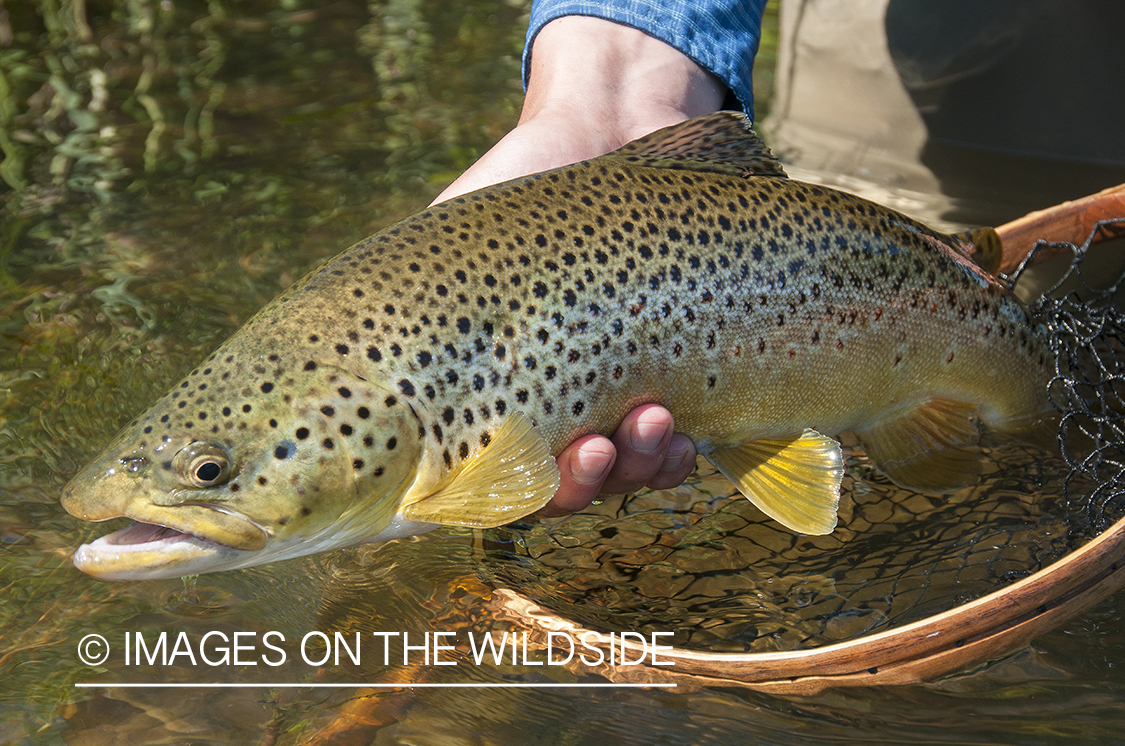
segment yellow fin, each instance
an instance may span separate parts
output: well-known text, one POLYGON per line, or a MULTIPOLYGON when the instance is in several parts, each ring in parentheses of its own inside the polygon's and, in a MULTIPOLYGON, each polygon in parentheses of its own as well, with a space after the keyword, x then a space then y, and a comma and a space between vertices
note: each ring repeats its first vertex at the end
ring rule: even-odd
POLYGON ((973 250, 968 258, 979 267, 990 274, 994 275, 998 273, 1003 257, 1003 250, 1001 238, 994 228, 984 227, 953 235, 954 237, 966 241, 972 245, 973 250))
POLYGON ((622 159, 634 163, 661 168, 708 171, 742 176, 761 175, 787 177, 784 169, 765 144, 753 130, 751 122, 744 114, 727 111, 705 115, 659 130, 629 143, 605 157, 622 159))
POLYGON ((897 485, 918 492, 936 494, 947 493, 975 483, 981 471, 979 454, 963 450, 976 444, 980 433, 973 419, 977 411, 976 405, 958 401, 935 399, 922 404, 888 422, 855 432, 864 445, 873 464, 897 485))
POLYGON ((837 524, 836 512, 844 469, 842 452, 837 442, 812 430, 806 430, 799 436, 783 439, 761 439, 711 453, 707 457, 757 507, 789 529, 800 533, 819 535, 830 534, 837 524))
POLYGON ((436 492, 402 508, 402 515, 411 520, 438 524, 486 528, 502 525, 528 515, 544 506, 557 491, 560 481, 559 470, 547 444, 526 415, 515 413, 507 417, 488 445, 456 474, 451 483, 436 492))

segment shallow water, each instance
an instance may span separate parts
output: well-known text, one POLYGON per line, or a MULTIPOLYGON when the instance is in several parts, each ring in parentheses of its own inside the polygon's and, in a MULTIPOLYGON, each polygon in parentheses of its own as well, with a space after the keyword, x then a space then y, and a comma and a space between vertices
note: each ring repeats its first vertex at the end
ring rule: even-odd
MULTIPOLYGON (((229 689, 75 688, 89 682, 481 683, 575 681, 565 670, 442 652, 458 666, 427 665, 418 650, 404 666, 397 646, 387 663, 375 632, 408 633, 414 646, 426 632, 501 632, 483 606, 493 582, 549 597, 587 623, 664 624, 700 646, 789 645, 777 615, 798 614, 846 593, 835 568, 810 566, 773 597, 744 582, 741 597, 728 591, 737 563, 756 556, 755 577, 769 583, 772 540, 746 533, 746 506, 707 478, 671 495, 612 502, 563 522, 485 532, 441 530, 408 541, 185 580, 104 583, 80 574, 68 562, 73 547, 109 529, 72 520, 57 503, 60 487, 128 418, 146 406, 281 289, 338 249, 420 208, 513 123, 519 106, 518 63, 527 6, 521 2, 177 2, 96 3, 4 6, 14 40, 0 46, 0 146, 5 154, 0 229, 0 670, 0 743, 75 744, 301 743, 334 734, 347 743, 728 743, 1109 743, 1125 740, 1125 640, 1121 594, 999 662, 925 686, 831 692, 815 697, 779 697, 717 688, 686 696, 665 690, 605 690, 264 688, 229 689), (309 665, 300 656, 300 639, 315 630, 362 642, 362 661, 309 665), (125 658, 126 633, 153 648, 163 632, 175 657, 152 665, 125 658), (113 649, 100 668, 83 665, 76 651, 87 634, 102 634, 113 649), (636 587, 664 600, 688 576, 701 579, 684 606, 637 601, 636 587), (677 552, 675 559, 650 554, 656 532, 677 552), (223 662, 237 632, 245 649, 223 662), (647 579, 622 570, 646 566, 647 579), (568 550, 552 557, 547 540, 568 550), (192 648, 174 647, 182 631, 192 648), (213 631, 206 651, 195 643, 213 631)), ((826 639, 886 624, 887 609, 822 629, 826 639)), ((855 512, 904 541, 868 491, 855 512)), ((1032 527, 1050 508, 1015 501, 1032 527)))

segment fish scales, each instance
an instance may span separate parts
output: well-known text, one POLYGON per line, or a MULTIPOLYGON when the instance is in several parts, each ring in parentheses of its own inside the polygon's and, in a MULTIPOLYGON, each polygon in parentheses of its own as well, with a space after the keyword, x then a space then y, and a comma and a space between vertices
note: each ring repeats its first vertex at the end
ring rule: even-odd
MULTIPOLYGON (((1043 417, 1046 381, 1053 367, 1041 334, 1022 306, 993 278, 964 257, 972 247, 859 197, 787 179, 737 117, 721 114, 656 134, 616 154, 479 191, 432 207, 350 248, 274 301, 109 446, 106 459, 165 474, 167 495, 143 498, 168 510, 185 503, 184 486, 218 489, 228 524, 241 514, 264 535, 235 526, 217 540, 256 553, 277 534, 334 509, 346 517, 313 532, 312 551, 408 533, 433 521, 490 526, 532 511, 554 492, 550 458, 583 433, 609 433, 640 402, 667 405, 682 431, 747 493, 770 491, 741 472, 762 472, 794 489, 827 473, 825 490, 838 490, 842 463, 836 443, 818 434, 855 430, 894 479, 922 464, 919 488, 945 486, 935 474, 959 462, 901 450, 900 441, 913 439, 940 453, 971 439, 969 415, 1002 430, 1023 431, 1043 417), (533 485, 515 508, 498 508, 508 497, 501 472, 533 485), (722 168, 731 140, 750 155, 722 168), (526 466, 522 457, 539 440, 541 466, 526 466), (483 517, 471 515, 482 491, 492 503, 483 517), (354 507, 388 494, 382 509, 354 507), (782 464, 777 474, 756 466, 782 464)), ((124 514, 206 540, 193 524, 124 505, 122 497, 90 501, 79 493, 93 477, 79 475, 63 496, 69 510, 92 521, 124 514)))
POLYGON ((584 433, 612 431, 628 410, 645 401, 673 407, 680 431, 718 447, 780 433, 768 413, 787 409, 811 424, 837 430, 856 424, 868 393, 926 387, 941 392, 945 370, 972 370, 983 400, 1001 368, 1044 353, 1016 335, 1020 310, 993 285, 980 289, 974 275, 951 257, 920 265, 910 253, 926 250, 927 230, 886 209, 832 190, 766 176, 753 180, 682 173, 669 177, 653 169, 623 165, 534 176, 506 191, 487 191, 440 205, 350 249, 294 295, 281 312, 292 322, 272 329, 272 349, 281 349, 288 368, 323 360, 394 384, 397 392, 418 402, 430 447, 442 452, 446 471, 473 456, 508 411, 526 411, 555 452, 584 433), (764 391, 755 381, 779 382, 813 394, 797 398, 777 384, 764 391), (293 326, 307 331, 298 345, 293 326))

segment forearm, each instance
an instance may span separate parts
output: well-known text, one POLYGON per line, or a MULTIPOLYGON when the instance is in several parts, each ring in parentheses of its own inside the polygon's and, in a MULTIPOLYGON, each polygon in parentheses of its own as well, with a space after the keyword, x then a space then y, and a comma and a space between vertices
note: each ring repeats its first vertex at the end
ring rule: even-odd
POLYGON ((596 18, 569 16, 547 23, 536 37, 527 94, 518 126, 437 197, 436 203, 496 183, 602 155, 656 129, 719 109, 726 91, 720 81, 682 53, 639 30, 596 18))
POLYGON ((526 97, 520 124, 545 115, 572 120, 600 139, 599 147, 604 153, 659 128, 720 109, 726 90, 720 80, 677 49, 637 29, 593 17, 569 16, 550 21, 535 37, 526 97))
POLYGON ((538 52, 539 33, 558 18, 569 17, 591 17, 613 22, 644 32, 648 37, 662 41, 717 77, 731 94, 725 108, 740 109, 753 117, 752 70, 761 35, 761 28, 766 0, 534 0, 523 57, 523 77, 525 89, 531 86, 532 61, 538 52))

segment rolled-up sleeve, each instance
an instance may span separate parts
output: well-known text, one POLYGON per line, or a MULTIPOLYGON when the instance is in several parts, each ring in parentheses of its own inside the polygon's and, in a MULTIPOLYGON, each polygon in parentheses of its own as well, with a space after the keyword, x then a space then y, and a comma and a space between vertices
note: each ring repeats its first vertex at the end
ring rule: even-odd
POLYGON ((731 91, 747 115, 753 117, 752 69, 761 34, 761 21, 766 0, 604 0, 597 2, 586 0, 534 0, 523 55, 523 82, 526 89, 529 76, 532 45, 539 30, 550 21, 569 15, 591 16, 612 21, 638 29, 673 46, 719 78, 731 91))

